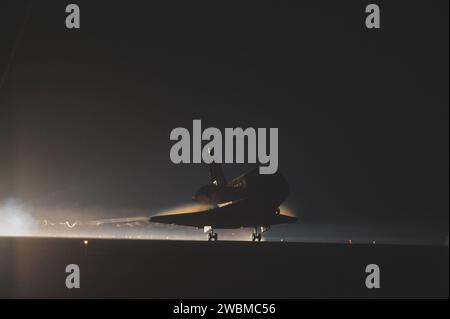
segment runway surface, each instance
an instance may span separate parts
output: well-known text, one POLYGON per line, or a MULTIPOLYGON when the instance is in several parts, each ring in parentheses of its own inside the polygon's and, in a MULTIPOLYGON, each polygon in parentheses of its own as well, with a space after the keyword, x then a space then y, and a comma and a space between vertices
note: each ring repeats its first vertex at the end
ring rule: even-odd
POLYGON ((216 242, 188 241, 122 240, 90 239, 87 245, 80 239, 2 237, 0 241, 0 297, 7 298, 120 298, 282 298, 429 298, 449 298, 449 263, 448 246, 351 245, 341 244, 310 244, 277 242, 263 242, 259 243, 222 241, 216 242), (81 288, 68 290, 65 285, 66 276, 65 269, 68 264, 78 264, 81 272, 81 288), (369 290, 365 284, 366 274, 365 269, 368 264, 377 264, 380 268, 381 288, 369 290))

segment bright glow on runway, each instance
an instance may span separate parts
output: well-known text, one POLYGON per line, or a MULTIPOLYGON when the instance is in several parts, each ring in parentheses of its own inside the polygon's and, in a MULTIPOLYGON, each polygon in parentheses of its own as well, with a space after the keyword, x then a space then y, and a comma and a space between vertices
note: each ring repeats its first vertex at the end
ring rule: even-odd
POLYGON ((33 218, 29 210, 23 205, 12 199, 10 199, 0 204, 0 235, 28 235, 34 233, 35 229, 35 223, 33 218))
MULTIPOLYGON (((148 222, 151 216, 179 213, 189 213, 209 208, 205 206, 192 204, 157 212, 149 212, 136 209, 126 209, 114 210, 98 208, 86 209, 80 209, 75 207, 47 209, 32 207, 14 199, 10 199, 0 204, 0 236, 79 238, 84 241, 90 238, 109 239, 166 240, 196 240, 205 241, 206 237, 202 229, 148 222), (134 212, 138 217, 121 217, 124 216, 133 216, 134 212), (104 218, 109 215, 115 218, 104 218)), ((289 225, 274 225, 268 232, 263 234, 263 241, 319 243, 347 243, 350 237, 353 244, 408 244, 417 244, 448 245, 448 236, 444 238, 429 236, 418 237, 418 233, 425 232, 432 233, 424 227, 419 230, 375 228, 371 225, 351 225, 304 222, 300 216, 298 223, 289 225)), ((226 230, 222 229, 217 230, 220 240, 237 241, 250 241, 252 228, 226 230)), ((289 208, 281 206, 281 215, 295 216, 289 208)))
MULTIPOLYGON (((181 206, 153 214, 144 215, 135 217, 119 217, 124 211, 106 211, 110 214, 118 217, 111 218, 97 218, 101 216, 105 216, 105 212, 100 209, 84 210, 78 212, 73 208, 66 209, 62 208, 44 212, 31 208, 16 200, 10 199, 0 205, 0 236, 47 237, 76 238, 130 239, 177 240, 206 240, 203 231, 187 227, 157 224, 148 222, 151 215, 163 215, 183 213, 188 213, 208 209, 208 206, 195 204, 181 206), (83 218, 70 218, 67 216, 83 216, 83 218)), ((249 228, 233 230, 220 230, 221 238, 225 240, 249 240, 251 232, 249 228)))

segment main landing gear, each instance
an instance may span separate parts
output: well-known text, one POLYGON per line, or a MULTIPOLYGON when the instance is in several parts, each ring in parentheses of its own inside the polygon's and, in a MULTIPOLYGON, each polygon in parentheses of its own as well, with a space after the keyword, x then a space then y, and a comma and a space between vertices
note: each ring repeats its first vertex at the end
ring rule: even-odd
POLYGON ((212 226, 204 226, 204 232, 207 233, 207 237, 208 241, 217 241, 218 239, 218 234, 214 232, 214 230, 212 226))
POLYGON ((219 234, 215 233, 212 229, 211 232, 208 233, 208 241, 217 241, 218 239, 218 235, 219 234))

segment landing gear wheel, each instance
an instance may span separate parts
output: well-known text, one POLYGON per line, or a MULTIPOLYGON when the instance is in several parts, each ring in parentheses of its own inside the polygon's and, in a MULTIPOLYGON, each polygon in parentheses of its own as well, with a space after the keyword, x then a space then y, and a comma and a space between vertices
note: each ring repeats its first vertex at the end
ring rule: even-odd
POLYGON ((208 232, 208 241, 217 241, 218 239, 218 235, 219 234, 215 233, 210 232, 209 234, 208 232))
POLYGON ((261 233, 255 234, 257 233, 252 233, 252 240, 253 242, 256 241, 260 242, 262 237, 261 233))
POLYGON ((254 242, 256 241, 260 242, 262 238, 262 233, 260 232, 258 232, 258 227, 255 227, 254 232, 252 234, 252 241, 254 242))

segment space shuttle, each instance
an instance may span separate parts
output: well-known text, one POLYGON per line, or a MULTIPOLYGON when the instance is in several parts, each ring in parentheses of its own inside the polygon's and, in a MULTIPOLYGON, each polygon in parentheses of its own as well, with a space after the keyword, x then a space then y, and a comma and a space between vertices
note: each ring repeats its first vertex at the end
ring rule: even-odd
POLYGON ((217 229, 225 229, 250 228, 254 230, 251 237, 251 241, 261 241, 263 233, 269 230, 272 225, 293 223, 297 222, 297 218, 281 213, 280 205, 287 199, 289 192, 289 184, 279 171, 274 174, 260 174, 257 168, 250 171, 229 181, 226 180, 221 164, 212 162, 209 166, 210 172, 210 183, 201 187, 193 194, 192 199, 201 204, 207 205, 208 209, 194 212, 155 216, 150 218, 150 222, 193 227, 204 230, 209 241, 218 241, 217 229))

